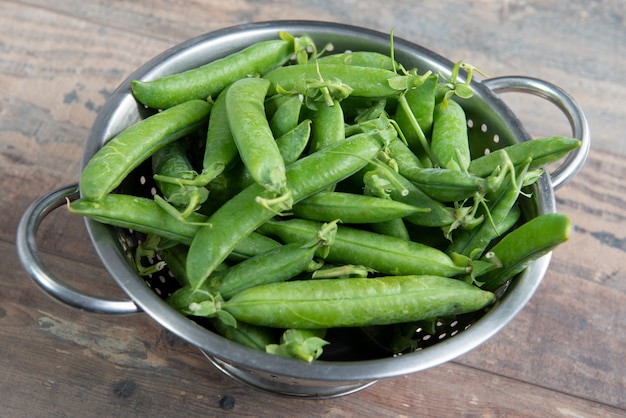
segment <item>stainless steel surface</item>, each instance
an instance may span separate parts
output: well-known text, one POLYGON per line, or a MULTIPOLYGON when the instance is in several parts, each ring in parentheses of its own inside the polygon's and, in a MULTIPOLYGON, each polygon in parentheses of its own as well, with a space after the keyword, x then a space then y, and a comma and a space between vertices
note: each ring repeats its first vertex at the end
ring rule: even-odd
POLYGON ((124 314, 135 313, 139 311, 136 305, 128 299, 110 298, 89 295, 67 284, 48 269, 40 258, 37 247, 37 233, 41 223, 50 212, 66 203, 67 199, 75 199, 78 195, 78 184, 73 184, 53 191, 44 195, 30 205, 23 215, 18 226, 16 241, 18 255, 23 266, 28 273, 43 290, 60 301, 76 308, 95 313, 118 314, 124 314))
MULTIPOLYGON (((330 397, 351 393, 380 379, 414 373, 449 361, 475 348, 497 333, 523 309, 538 287, 549 265, 550 255, 541 258, 527 268, 506 291, 498 303, 484 315, 475 319, 470 327, 427 348, 403 356, 357 361, 320 361, 309 364, 256 351, 229 341, 173 310, 163 301, 159 284, 148 283, 136 274, 128 260, 124 239, 136 239, 116 229, 88 219, 86 225, 93 244, 108 271, 133 302, 124 301, 125 309, 133 311, 141 309, 168 330, 201 349, 214 365, 229 375, 254 387, 282 394, 304 397, 330 397)), ((82 168, 106 141, 128 126, 144 117, 144 108, 136 103, 130 92, 130 79, 149 79, 195 67, 228 54, 260 40, 274 39, 278 31, 286 31, 294 35, 307 33, 320 45, 332 42, 336 51, 365 49, 387 53, 389 48, 389 35, 344 25, 301 21, 282 21, 250 24, 215 32, 189 40, 159 55, 135 71, 113 94, 100 112, 93 126, 83 153, 82 168)), ((473 125, 470 134, 474 154, 530 138, 515 116, 493 91, 499 90, 498 84, 472 81, 475 97, 462 103, 473 125)), ((395 39, 395 58, 406 66, 450 75, 453 63, 407 40, 395 39)), ((523 208, 526 217, 555 211, 554 187, 548 174, 544 174, 535 186, 532 199, 526 202, 523 208)), ((80 306, 83 301, 66 300, 71 306, 80 306)), ((32 257, 24 261, 26 265, 36 264, 32 257)), ((573 176, 579 167, 572 165, 569 170, 573 176)), ((100 312, 108 309, 99 307, 100 312)))
POLYGON ((483 84, 488 86, 493 91, 497 93, 510 92, 518 92, 531 94, 544 98, 557 106, 567 118, 571 127, 573 136, 581 140, 581 146, 570 154, 554 171, 550 173, 553 189, 556 190, 568 183, 578 172, 583 166, 587 158, 591 143, 591 135, 588 121, 580 105, 566 92, 556 85, 540 79, 521 76, 506 76, 484 80, 483 84))

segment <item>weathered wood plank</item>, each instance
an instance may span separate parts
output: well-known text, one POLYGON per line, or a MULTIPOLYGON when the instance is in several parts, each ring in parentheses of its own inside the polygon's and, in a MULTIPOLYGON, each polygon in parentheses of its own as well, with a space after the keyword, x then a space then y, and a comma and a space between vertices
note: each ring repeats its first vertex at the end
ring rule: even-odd
MULTIPOLYGON (((505 1, 485 0, 460 5, 453 2, 433 2, 417 5, 400 1, 387 2, 385 7, 351 0, 334 3, 332 7, 297 0, 286 8, 282 2, 264 2, 262 7, 254 7, 245 1, 194 3, 177 8, 171 2, 155 1, 149 9, 138 3, 81 2, 77 1, 51 3, 44 0, 29 0, 28 4, 37 5, 102 25, 129 32, 129 39, 135 39, 134 34, 142 35, 141 39, 160 39, 173 44, 208 31, 246 22, 279 19, 309 19, 341 22, 388 32, 393 29, 397 36, 412 40, 452 60, 466 60, 485 70, 491 76, 519 74, 541 78, 559 85, 581 102, 591 121, 595 136, 602 139, 597 146, 609 150, 618 149, 625 153, 626 147, 615 133, 626 130, 626 125, 619 108, 610 105, 605 97, 623 97, 625 93, 619 70, 626 66, 626 32, 623 27, 626 10, 622 2, 604 2, 601 7, 583 0, 567 1, 505 1)), ((554 132, 554 122, 541 110, 531 105, 523 108, 531 131, 549 135, 554 132)), ((128 49, 140 55, 145 52, 140 41, 136 47, 128 49)), ((152 49, 148 56, 156 54, 160 49, 152 49)))
MULTIPOLYGON (((626 67, 625 6, 619 2, 496 1, 486 0, 461 5, 443 1, 418 5, 392 0, 384 6, 351 0, 332 4, 313 2, 192 2, 154 0, 149 7, 140 2, 80 1, 55 2, 34 0, 0 2, 0 182, 4 192, 0 201, 0 299, 0 366, 2 370, 0 416, 174 416, 183 411, 191 416, 227 414, 218 401, 227 394, 236 400, 232 413, 243 416, 275 415, 280 416, 475 416, 481 414, 523 416, 623 416, 625 411, 626 371, 623 364, 625 301, 624 189, 626 145, 620 139, 626 127, 620 99, 625 93, 618 69, 626 67), (549 274, 530 304, 499 335, 456 361, 411 376, 385 380, 364 391, 344 398, 311 402, 265 395, 234 382, 211 367, 197 349, 172 336, 145 315, 116 318, 86 314, 64 306, 43 295, 21 269, 13 245, 17 221, 28 204, 42 193, 78 180, 83 143, 98 110, 117 85, 138 66, 166 48, 195 35, 247 21, 307 18, 348 23, 396 33, 454 60, 465 59, 493 75, 520 74, 542 78, 563 87, 581 103, 591 123, 594 147, 583 171, 556 195, 558 209, 570 216, 575 227, 570 241, 555 252, 549 274)), ((94 293, 120 296, 121 292, 96 257, 81 221, 60 209, 41 226, 40 246, 51 269, 75 286, 94 293)), ((568 122, 549 104, 517 94, 505 97, 533 136, 568 134, 568 122)))

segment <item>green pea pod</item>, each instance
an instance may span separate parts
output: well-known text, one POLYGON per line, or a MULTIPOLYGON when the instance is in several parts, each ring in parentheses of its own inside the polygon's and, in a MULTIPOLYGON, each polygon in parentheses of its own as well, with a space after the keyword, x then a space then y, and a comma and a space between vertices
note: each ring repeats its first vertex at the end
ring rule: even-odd
MULTIPOLYGON (((418 243, 376 233, 340 225, 338 229, 333 243, 325 259, 332 263, 362 265, 384 274, 400 275, 413 274, 430 274, 450 277, 470 272, 466 267, 455 265, 448 255, 437 249, 418 243)), ((291 243, 303 243, 322 226, 318 222, 295 218, 287 221, 267 221, 259 227, 258 232, 271 237, 275 236, 281 241, 291 243)))
POLYGON ((293 42, 281 39, 258 42, 237 52, 199 67, 175 74, 166 76, 150 81, 133 80, 131 84, 134 97, 146 106, 157 109, 164 109, 194 99, 206 99, 212 96, 217 96, 225 87, 238 80, 256 74, 263 74, 286 63, 294 52, 293 42))
MULTIPOLYGON (((292 130, 288 132, 276 140, 276 144, 285 164, 290 164, 300 158, 306 149, 311 135, 311 121, 307 119, 303 121, 292 130)), ((218 192, 223 192, 230 198, 245 188, 254 183, 250 171, 240 162, 217 179, 225 183, 228 187, 218 192)), ((215 187, 219 187, 216 181, 209 186, 215 186, 210 189, 213 194, 215 187)))
POLYGON ((438 83, 438 76, 434 75, 427 79, 422 85, 414 89, 407 91, 405 95, 407 102, 409 108, 398 105, 396 110, 395 119, 406 138, 408 144, 419 153, 420 145, 416 135, 417 135, 411 123, 410 118, 407 112, 411 112, 425 136, 430 137, 432 129, 435 105, 435 90, 438 83))
POLYGON ((258 325, 281 328, 316 329, 393 324, 448 316, 477 311, 493 303, 495 299, 494 294, 458 280, 434 276, 390 276, 378 278, 323 279, 304 281, 292 281, 259 286, 240 293, 226 302, 221 303, 216 308, 225 310, 239 320, 258 325))
POLYGON ((187 156, 185 147, 181 141, 176 141, 165 146, 154 153, 151 160, 152 166, 152 171, 157 177, 156 183, 166 200, 176 206, 186 207, 189 203, 190 198, 189 194, 190 190, 185 188, 183 185, 174 181, 175 179, 186 180, 190 180, 194 177, 193 168, 187 156), (161 181, 157 179, 160 177, 165 177, 167 181, 161 181))
POLYGON ((331 107, 323 103, 319 105, 317 112, 313 121, 310 152, 315 152, 325 147, 336 143, 345 139, 345 123, 343 110, 340 101, 335 99, 331 107))
POLYGON ((226 106, 230 128, 242 161, 254 180, 265 189, 277 195, 284 195, 288 193, 285 169, 285 165, 265 115, 264 101, 270 82, 260 78, 243 78, 233 83, 228 89, 226 95, 226 106))
MULTIPOLYGON (((193 288, 199 289, 219 263, 223 261, 242 239, 276 214, 276 210, 268 208, 257 203, 259 196, 271 198, 261 186, 253 184, 242 191, 224 204, 209 217, 210 226, 202 227, 195 236, 190 248, 187 264, 187 273, 193 288)), ((302 158, 288 166, 287 171, 288 186, 291 191, 294 204, 329 186, 350 176, 362 168, 370 158, 374 157, 383 145, 377 134, 364 134, 355 136, 334 146, 302 158)))
POLYGON ((226 87, 217 97, 211 110, 208 126, 203 161, 202 182, 206 185, 225 170, 231 166, 237 161, 238 151, 229 124, 225 100, 228 89, 226 87))
POLYGON ((447 106, 441 103, 435 106, 431 143, 431 151, 434 158, 440 167, 466 172, 468 169, 471 159, 468 137, 466 116, 462 107, 456 102, 452 100, 447 100, 447 106))
POLYGON ((465 200, 473 196, 477 193, 486 193, 492 191, 497 187, 499 180, 496 176, 492 176, 485 178, 472 175, 462 171, 444 168, 413 168, 413 169, 402 170, 402 174, 422 191, 432 198, 441 202, 452 202, 465 200))
POLYGON ((521 191, 524 177, 527 172, 528 163, 516 173, 509 173, 507 177, 498 190, 492 193, 487 196, 488 217, 484 220, 482 224, 475 228, 462 230, 455 235, 453 241, 447 249, 448 253, 455 253, 467 256, 476 255, 481 255, 487 248, 490 243, 506 231, 510 225, 506 222, 510 212, 516 204, 521 191))
POLYGON ((387 161, 392 160, 394 165, 396 165, 399 173, 405 175, 406 171, 424 167, 420 160, 410 148, 403 141, 398 138, 398 139, 391 141, 387 146, 386 153, 384 154, 382 159, 387 161))
POLYGON ((387 221, 425 211, 424 209, 388 199, 384 199, 376 197, 342 192, 320 192, 304 200, 293 206, 292 211, 298 217, 306 219, 328 222, 338 219, 343 223, 374 223, 387 221))
MULTIPOLYGON (((152 199, 120 194, 110 194, 100 201, 93 201, 85 199, 78 199, 70 203, 68 210, 75 214, 91 218, 102 223, 122 228, 126 228, 142 233, 154 235, 184 244, 189 245, 200 228, 200 224, 206 223, 208 218, 205 216, 193 213, 184 221, 171 216, 152 199)), ((256 233, 252 233, 240 240, 229 256, 235 256, 239 259, 246 258, 267 251, 280 245, 275 241, 256 233)))
MULTIPOLYGON (((383 191, 393 200, 417 207, 429 209, 428 211, 406 216, 404 219, 413 224, 423 226, 435 226, 439 227, 449 225, 456 221, 452 211, 442 203, 432 198, 423 192, 416 186, 403 176, 391 170, 387 170, 384 174, 383 178, 391 178, 391 188, 383 191), (400 188, 393 185, 397 184, 405 191, 403 192, 400 188)), ((366 183, 366 188, 371 191, 373 195, 381 195, 368 182, 375 179, 368 176, 363 176, 366 183)))
POLYGON ((420 75, 399 75, 393 71, 377 68, 337 64, 321 64, 315 65, 292 65, 280 67, 267 73, 263 77, 272 82, 269 92, 271 96, 281 90, 300 93, 306 95, 311 87, 318 86, 320 78, 330 81, 339 80, 342 84, 350 87, 351 91, 350 96, 372 98, 395 97, 405 90, 419 85, 423 82, 425 77, 420 75))
POLYGON ((311 125, 311 120, 305 119, 294 128, 288 132, 276 139, 277 146, 285 164, 291 164, 301 157, 309 144, 312 130, 311 125))
POLYGON ((197 176, 186 154, 186 150, 181 141, 176 141, 165 146, 154 153, 152 157, 152 170, 158 186, 166 202, 174 206, 174 213, 179 208, 183 211, 175 214, 185 219, 189 214, 197 209, 208 197, 208 191, 206 188, 197 186, 192 184, 185 184, 186 181, 194 182, 197 176))
POLYGON ((266 351, 266 346, 276 343, 276 338, 272 329, 265 327, 248 324, 241 321, 237 321, 236 327, 226 322, 220 317, 211 318, 211 324, 220 335, 230 340, 251 348, 262 351, 266 351))
POLYGON ((371 231, 380 234, 392 236, 406 241, 410 241, 411 239, 408 229, 402 218, 395 218, 387 221, 367 224, 367 228, 371 231))
POLYGON ((581 143, 579 139, 561 136, 539 138, 510 145, 485 155, 472 160, 468 168, 469 173, 479 176, 488 176, 504 164, 506 157, 502 154, 506 153, 511 162, 516 166, 524 163, 528 158, 532 159, 529 170, 532 170, 543 167, 562 158, 574 149, 580 147, 581 143))
POLYGON ((130 172, 154 154, 158 149, 199 129, 206 125, 211 107, 208 102, 200 100, 192 100, 153 115, 127 128, 113 138, 97 151, 82 171, 80 181, 80 189, 82 197, 92 200, 101 200, 109 193, 119 186, 130 172))
POLYGON ((264 284, 289 280, 306 270, 313 258, 317 249, 323 242, 315 242, 311 245, 291 244, 282 245, 268 252, 257 255, 241 262, 223 271, 212 275, 202 288, 214 294, 218 293, 227 300, 236 294, 248 288, 264 284))
POLYGON ((281 336, 280 344, 270 344, 266 346, 266 352, 272 354, 279 355, 284 357, 293 358, 305 361, 309 363, 319 358, 323 352, 323 346, 330 343, 323 339, 326 333, 326 329, 288 329, 281 336))
POLYGON ((181 286, 186 286, 188 283, 185 268, 188 247, 182 244, 178 244, 164 248, 159 248, 157 251, 159 255, 165 262, 167 267, 174 276, 181 286))
POLYGON ((393 71, 399 68, 399 64, 395 63, 390 56, 381 53, 369 51, 352 51, 322 56, 316 60, 321 64, 338 64, 354 66, 369 67, 378 68, 393 71))
POLYGON ((300 121, 300 117, 302 106, 302 98, 298 95, 289 95, 285 101, 280 104, 269 120, 269 126, 275 138, 282 136, 296 127, 300 121))
POLYGON ((266 113, 268 119, 271 119, 278 110, 281 105, 289 100, 294 95, 290 94, 279 93, 266 97, 264 105, 266 113))
POLYGON ((571 226, 569 218, 565 214, 555 213, 547 213, 535 217, 509 233, 493 247, 485 257, 500 263, 501 267, 478 277, 478 281, 483 283, 481 287, 487 290, 494 291, 521 272, 532 262, 554 250, 559 245, 567 241, 569 237, 571 226))

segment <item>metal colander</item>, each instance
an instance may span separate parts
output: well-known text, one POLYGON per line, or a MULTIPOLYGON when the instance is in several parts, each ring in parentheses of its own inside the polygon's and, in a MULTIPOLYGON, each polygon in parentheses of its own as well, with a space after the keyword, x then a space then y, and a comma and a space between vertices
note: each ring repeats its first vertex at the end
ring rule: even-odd
MULTIPOLYGON (((309 398, 317 398, 344 395, 364 388, 381 379, 417 372, 451 360, 477 347, 502 329, 529 301, 547 271, 550 254, 531 264, 500 296, 499 302, 491 308, 474 314, 462 315, 451 323, 437 323, 434 332, 416 328, 413 336, 419 343, 418 351, 393 357, 381 357, 381 353, 363 350, 359 334, 343 330, 340 336, 328 335, 334 341, 319 361, 309 364, 256 351, 232 342, 214 333, 200 320, 187 318, 171 308, 162 300, 178 288, 178 282, 168 268, 144 277, 137 275, 133 266, 133 251, 144 237, 139 233, 107 226, 86 218, 87 229, 94 246, 108 271, 130 299, 119 300, 87 295, 70 287, 45 268, 36 252, 36 231, 43 218, 52 210, 65 202, 64 197, 77 198, 76 184, 52 192, 35 201, 25 213, 18 229, 17 245, 22 264, 39 285, 50 294, 69 305, 93 312, 118 313, 145 312, 167 329, 200 349, 215 366, 228 375, 255 388, 276 393, 309 398)), ((276 38, 278 30, 296 35, 308 34, 318 45, 333 44, 335 52, 349 50, 369 50, 388 54, 390 35, 361 28, 333 23, 302 21, 278 21, 243 25, 210 33, 182 43, 162 53, 135 71, 108 99, 93 125, 84 150, 82 168, 105 142, 130 125, 147 116, 147 110, 136 102, 130 91, 130 79, 148 80, 193 68, 222 57, 256 42, 276 38)), ((503 77, 480 81, 472 80, 473 98, 461 102, 467 114, 471 149, 474 156, 514 143, 531 139, 518 120, 496 93, 506 91, 521 91, 546 98, 562 110, 568 118, 575 137, 581 139, 582 146, 551 174, 544 174, 532 188, 532 198, 523 200, 522 209, 525 219, 555 211, 554 190, 568 182, 581 169, 588 152, 590 139, 586 118, 574 100, 559 88, 545 81, 523 77, 503 77)), ((407 68, 416 68, 421 72, 428 70, 449 76, 454 64, 423 47, 399 38, 394 38, 395 58, 407 68)), ((155 190, 148 166, 144 165, 133 172, 121 187, 124 192, 150 196, 155 190)), ((146 264, 157 262, 146 258, 146 264)))

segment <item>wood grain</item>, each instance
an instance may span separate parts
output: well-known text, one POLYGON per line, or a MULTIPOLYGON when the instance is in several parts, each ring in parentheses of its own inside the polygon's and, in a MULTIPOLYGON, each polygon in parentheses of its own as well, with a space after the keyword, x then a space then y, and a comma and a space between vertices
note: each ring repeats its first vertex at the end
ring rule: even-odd
MULTIPOLYGON (((620 70, 626 67, 626 7, 622 2, 486 0, 464 3, 448 1, 418 3, 389 0, 384 5, 350 0, 332 3, 313 1, 203 1, 157 0, 136 2, 15 0, 0 2, 0 211, 0 369, 0 417, 123 416, 149 417, 174 416, 419 416, 547 416, 612 417, 626 416, 626 368, 623 361, 626 338, 626 204, 626 144, 621 138, 626 126, 621 98, 625 93, 620 70), (453 60, 463 59, 485 70, 491 76, 518 74, 542 78, 561 86, 581 104, 592 127, 593 147, 583 170, 556 194, 557 209, 570 217, 574 226, 570 241, 555 251, 549 271, 533 299, 507 327, 486 343, 453 361, 417 374, 384 380, 359 393, 335 399, 306 401, 266 394, 241 385, 214 369, 197 349, 159 326, 146 314, 118 317, 85 313, 65 306, 44 294, 21 268, 14 246, 17 224, 26 207, 42 193, 78 181, 82 148, 97 112, 113 91, 138 65, 183 40, 209 31, 251 21, 304 18, 341 22, 396 33, 453 60)), ((43 222, 38 241, 45 262, 60 277, 84 291, 109 296, 124 296, 95 254, 82 221, 61 208, 43 222)), ((525 95, 503 95, 532 136, 569 134, 568 120, 548 102, 525 95)))

